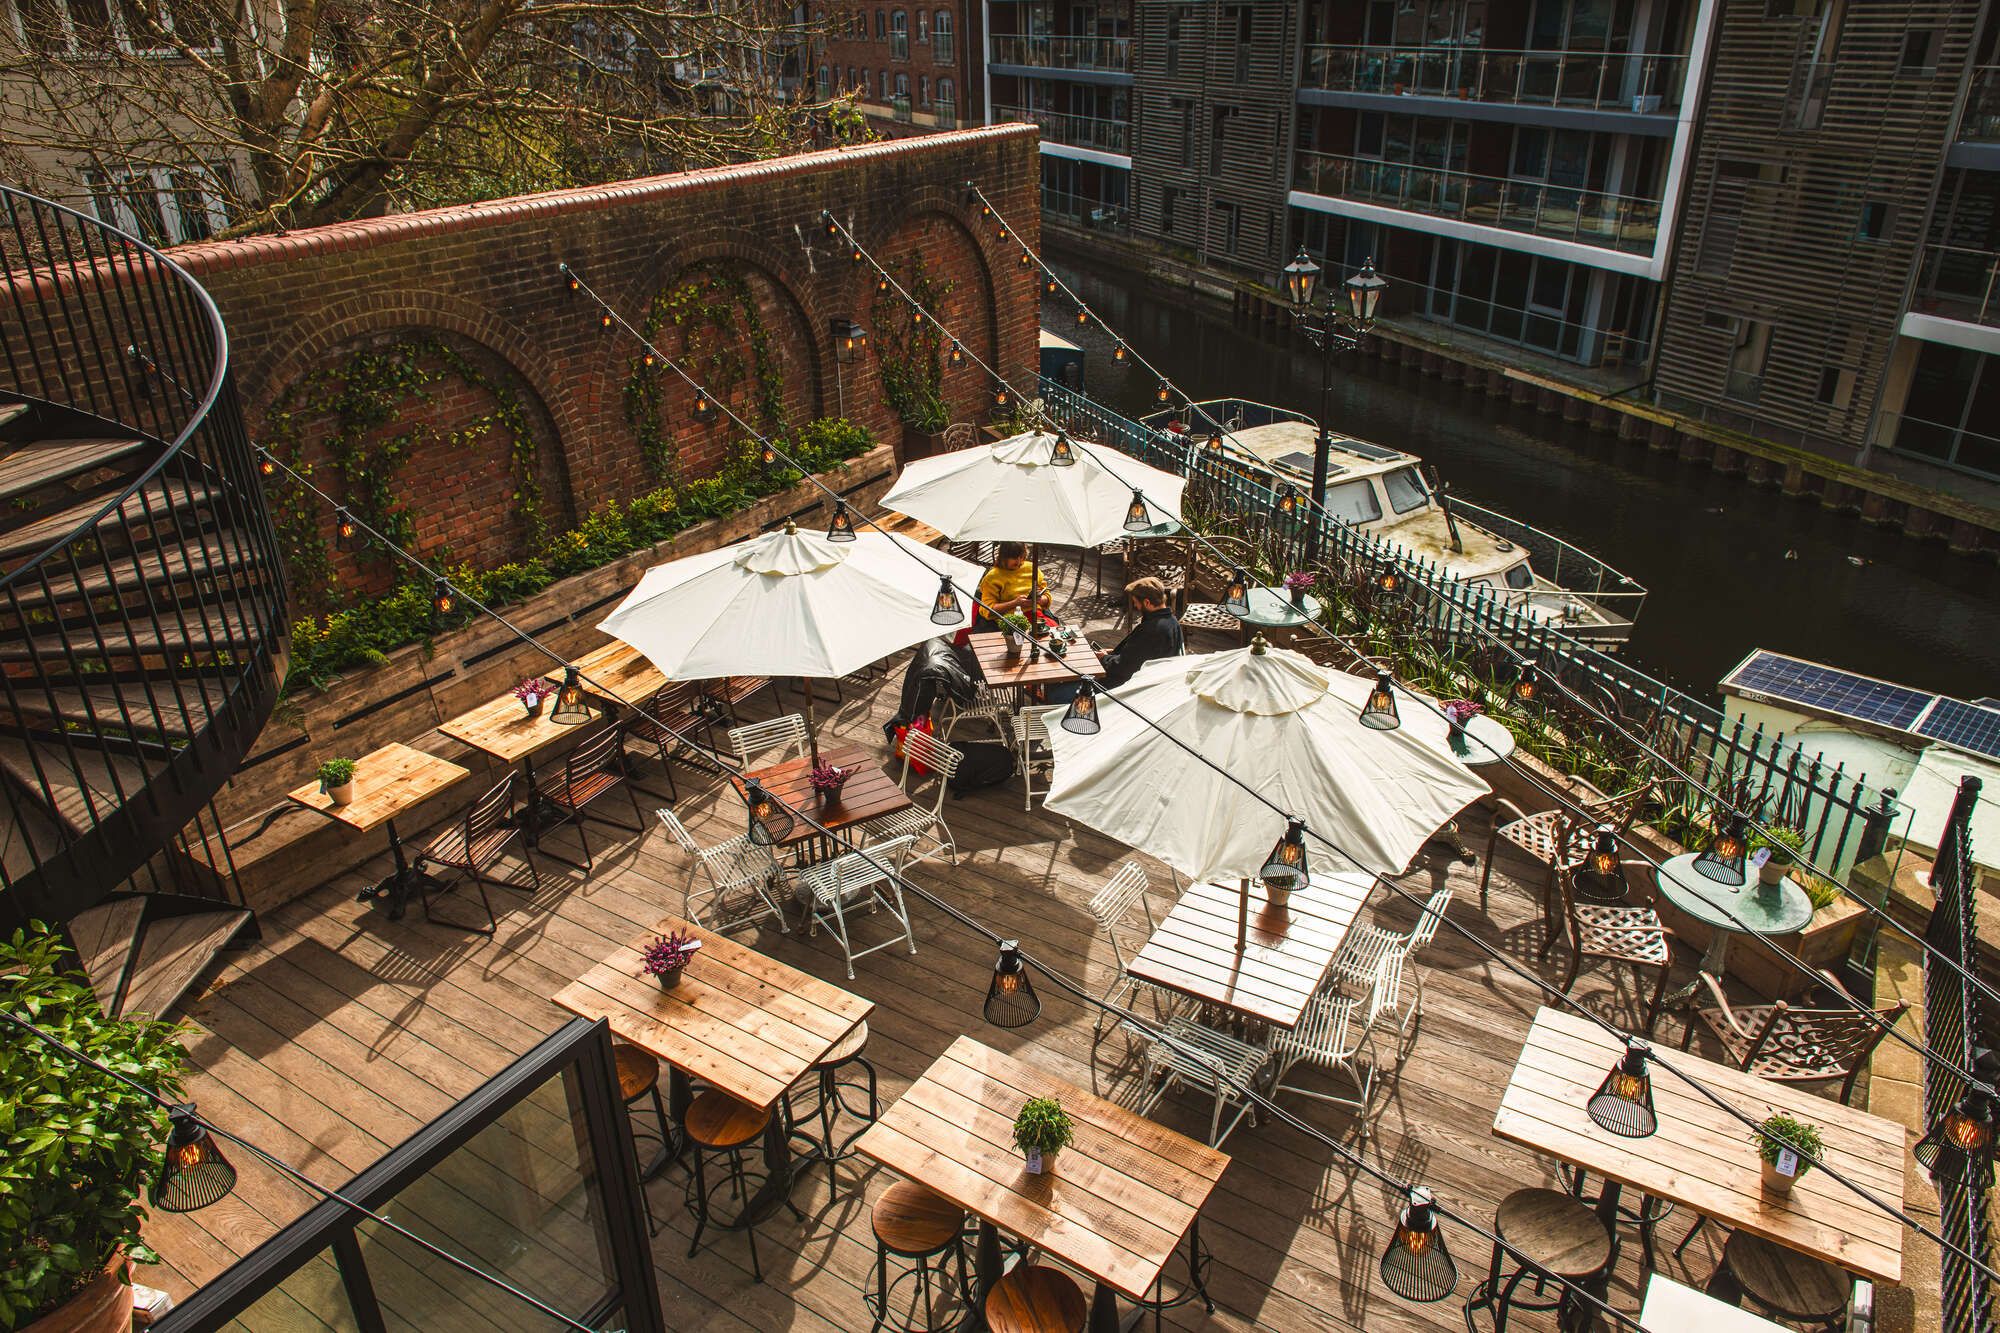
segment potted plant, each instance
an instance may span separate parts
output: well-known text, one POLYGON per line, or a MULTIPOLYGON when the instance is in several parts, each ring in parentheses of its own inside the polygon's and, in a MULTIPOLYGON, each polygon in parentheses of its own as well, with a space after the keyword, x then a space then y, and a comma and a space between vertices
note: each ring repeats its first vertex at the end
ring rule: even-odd
POLYGON ((853 767, 841 768, 823 760, 813 766, 809 775, 811 784, 822 807, 837 803, 842 787, 855 771, 853 767))
POLYGON ((1758 1131, 1752 1131, 1751 1138, 1760 1155, 1764 1189, 1780 1195, 1789 1194, 1793 1186, 1811 1167, 1813 1161, 1822 1157, 1824 1150, 1822 1138, 1816 1126, 1782 1114, 1773 1114, 1764 1120, 1758 1131))
POLYGON ((1312 588, 1316 581, 1315 575, 1308 571, 1295 570, 1287 574, 1282 582, 1294 608, 1304 609, 1308 590, 1312 588))
POLYGON ((330 758, 320 763, 316 775, 322 791, 334 805, 347 805, 353 800, 353 779, 356 761, 346 758, 330 758))
POLYGON ((1004 614, 998 619, 1003 631, 1007 636, 1007 653, 1010 658, 1018 657, 1029 632, 1029 620, 1024 614, 1017 612, 1004 614))
POLYGON ((520 682, 513 691, 514 695, 523 705, 529 718, 539 716, 546 698, 555 693, 556 687, 551 681, 541 678, 530 678, 520 682))
POLYGON ((1473 717, 1483 713, 1483 707, 1475 701, 1464 699, 1455 699, 1442 702, 1440 706, 1448 721, 1448 737, 1455 751, 1463 752, 1465 745, 1466 726, 1473 717))
POLYGON ((676 930, 668 935, 658 937, 644 949, 642 957, 642 967, 645 974, 654 977, 663 989, 672 989, 678 986, 691 959, 701 946, 701 941, 689 933, 676 930))
POLYGON ((1767 886, 1777 884, 1786 877, 1804 852, 1805 837, 1802 831, 1789 826, 1773 824, 1757 840, 1770 854, 1759 868, 1759 883, 1767 886))
POLYGON ((1014 1141, 1024 1154, 1027 1173, 1038 1175, 1053 1169, 1057 1154, 1073 1141, 1073 1122, 1055 1098, 1036 1097, 1025 1101, 1013 1126, 1014 1141))
MULTIPOLYGON (((133 1325, 129 1262, 158 1262, 141 1240, 141 1187, 158 1172, 169 1118, 158 1102, 127 1084, 104 1076, 29 1034, 9 1030, 0 1080, 0 1101, 10 1112, 0 1123, 0 1160, 7 1162, 6 1223, 0 1231, 0 1326, 79 1333, 127 1333, 133 1325)), ((174 1025, 108 1018, 59 937, 39 925, 0 938, 0 1006, 171 1100, 179 1097, 184 1054, 174 1025)))

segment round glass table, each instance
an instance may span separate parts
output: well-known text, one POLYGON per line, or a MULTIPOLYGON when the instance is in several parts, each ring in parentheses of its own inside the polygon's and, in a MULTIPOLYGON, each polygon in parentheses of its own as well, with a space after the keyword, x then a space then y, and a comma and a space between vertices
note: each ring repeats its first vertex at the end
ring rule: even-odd
MULTIPOLYGON (((1787 877, 1774 885, 1759 884, 1755 871, 1746 866, 1745 883, 1735 884, 1714 880, 1696 866, 1697 854, 1688 853, 1661 862, 1657 881, 1661 895, 1684 913, 1711 927, 1710 943, 1698 967, 1720 980, 1725 974, 1728 947, 1734 934, 1779 935, 1803 929, 1815 913, 1811 902, 1803 890, 1787 877)), ((1699 980, 1675 992, 1671 999, 1683 1003, 1698 988, 1699 980)))
POLYGON ((1303 609, 1293 604, 1289 593, 1282 588, 1260 587, 1247 589, 1248 610, 1228 610, 1243 626, 1254 629, 1299 627, 1322 617, 1325 609, 1322 600, 1309 594, 1305 597, 1303 609))
POLYGON ((1399 705, 1399 715, 1413 731, 1442 746, 1468 768, 1504 762, 1515 752, 1516 740, 1512 733, 1497 720, 1484 714, 1477 714, 1469 719, 1462 730, 1454 733, 1447 719, 1437 711, 1435 703, 1421 699, 1414 699, 1399 705))
POLYGON ((1138 540, 1179 536, 1186 530, 1180 522, 1168 518, 1146 528, 1138 531, 1127 530, 1124 535, 1127 539, 1138 540))

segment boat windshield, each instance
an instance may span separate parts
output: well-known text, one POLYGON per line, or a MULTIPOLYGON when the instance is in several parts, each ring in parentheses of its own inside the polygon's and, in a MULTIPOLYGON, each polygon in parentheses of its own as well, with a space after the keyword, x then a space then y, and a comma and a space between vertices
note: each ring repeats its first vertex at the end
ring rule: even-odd
POLYGON ((1534 577, 1530 564, 1524 561, 1509 568, 1503 573, 1508 587, 1518 590, 1526 590, 1534 585, 1534 577))
POLYGON ((1384 483, 1390 505, 1399 515, 1424 506, 1429 496, 1423 481, 1416 468, 1407 466, 1384 475, 1384 483))
POLYGON ((1332 518, 1352 524, 1364 524, 1379 519, 1382 512, 1371 483, 1363 478, 1328 487, 1324 508, 1332 518))

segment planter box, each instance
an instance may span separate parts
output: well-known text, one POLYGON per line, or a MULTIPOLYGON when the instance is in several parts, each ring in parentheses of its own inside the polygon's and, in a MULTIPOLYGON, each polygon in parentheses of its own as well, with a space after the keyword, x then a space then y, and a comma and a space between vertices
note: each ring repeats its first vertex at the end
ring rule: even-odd
POLYGON ((898 459, 901 465, 948 451, 945 442, 946 432, 924 432, 906 425, 903 429, 898 459))

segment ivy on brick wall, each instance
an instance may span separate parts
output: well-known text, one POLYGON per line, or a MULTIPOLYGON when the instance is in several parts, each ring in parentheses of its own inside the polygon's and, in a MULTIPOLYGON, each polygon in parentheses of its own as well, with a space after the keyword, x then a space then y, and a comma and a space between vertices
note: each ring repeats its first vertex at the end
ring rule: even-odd
MULTIPOLYGON (((396 477, 401 464, 427 444, 470 449, 497 431, 507 440, 513 486, 511 511, 523 526, 525 545, 538 546, 546 537, 535 437, 518 395, 455 347, 433 334, 415 334, 356 350, 335 363, 313 368, 286 389, 265 416, 263 444, 307 477, 316 469, 302 457, 305 432, 312 422, 330 417, 333 430, 325 442, 328 465, 340 480, 339 490, 353 514, 403 547, 415 546, 415 526, 396 477), (484 392, 493 406, 454 429, 438 427, 428 410, 438 387, 453 380, 484 392)), ((290 549, 293 590, 307 605, 336 605, 345 598, 335 583, 317 499, 296 483, 279 481, 271 498, 280 532, 290 549)))
MULTIPOLYGON (((884 400, 907 426, 929 434, 945 430, 951 415, 942 395, 943 363, 946 339, 934 317, 923 317, 919 323, 912 308, 893 287, 878 293, 871 309, 872 335, 877 345, 884 400)), ((931 278, 920 252, 903 261, 893 261, 885 265, 898 284, 924 309, 936 317, 952 283, 931 278)))
MULTIPOLYGON (((678 362, 719 401, 733 403, 746 381, 751 385, 751 424, 764 433, 784 430, 784 375, 748 278, 716 265, 702 265, 651 301, 641 329, 647 343, 661 348, 666 328, 680 332, 678 362)), ((679 476, 677 437, 686 420, 672 417, 675 409, 684 413, 691 392, 679 376, 658 366, 647 366, 643 354, 632 360, 624 392, 626 413, 653 476, 668 482, 679 476)), ((673 353, 670 339, 662 350, 673 353)))

